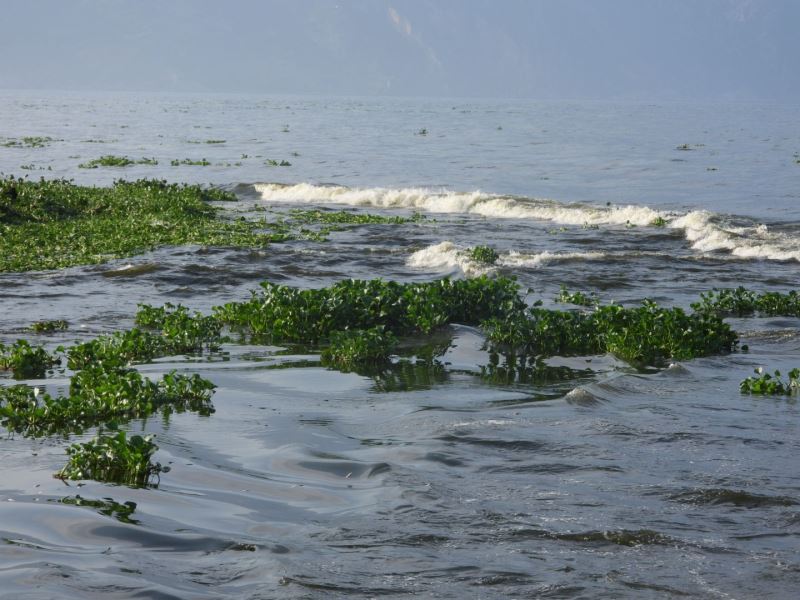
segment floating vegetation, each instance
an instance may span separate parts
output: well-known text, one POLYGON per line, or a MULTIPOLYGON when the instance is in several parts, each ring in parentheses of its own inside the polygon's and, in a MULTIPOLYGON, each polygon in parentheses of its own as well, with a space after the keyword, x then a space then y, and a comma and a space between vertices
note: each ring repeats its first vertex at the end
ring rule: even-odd
POLYGON ((0 343, 0 370, 11 371, 14 378, 20 379, 44 377, 48 369, 60 364, 60 358, 51 355, 41 346, 32 346, 25 340, 20 339, 10 346, 0 343))
POLYGON ((292 166, 290 162, 286 160, 282 160, 278 161, 274 159, 268 159, 264 162, 267 166, 276 167, 285 167, 292 166))
POLYGON ((259 338, 278 342, 282 341, 307 343, 327 339, 332 332, 350 329, 369 329, 380 326, 395 334, 428 333, 449 323, 477 324, 486 319, 524 308, 524 303, 518 294, 518 286, 513 279, 479 277, 474 279, 456 281, 443 279, 427 283, 401 283, 379 280, 344 280, 327 288, 302 290, 297 288, 265 282, 261 283, 262 291, 245 302, 235 302, 214 308, 214 314, 223 322, 259 338))
POLYGON ((136 503, 131 501, 127 501, 123 503, 119 503, 110 498, 105 498, 101 500, 88 499, 77 495, 62 498, 58 500, 59 503, 70 506, 83 507, 95 509, 100 514, 112 517, 121 522, 131 524, 139 524, 138 520, 131 518, 137 507, 136 503))
POLYGON ((9 139, 2 143, 0 143, 0 146, 7 147, 32 148, 39 148, 44 147, 55 141, 63 141, 46 136, 26 136, 19 139, 9 139))
POLYGON ((734 289, 726 289, 716 290, 701 294, 700 301, 690 305, 697 312, 708 312, 723 316, 735 316, 740 317, 757 315, 770 316, 800 316, 800 295, 795 290, 787 293, 773 292, 757 293, 741 286, 734 289))
POLYGON ((137 160, 124 156, 106 155, 78 165, 79 168, 90 169, 101 167, 126 167, 132 165, 157 165, 158 161, 154 158, 144 158, 137 160))
POLYGON ((110 187, 79 186, 65 180, 33 181, 10 177, 0 181, 0 272, 54 269, 77 265, 102 263, 112 259, 134 255, 165 246, 176 246, 190 244, 258 248, 287 238, 285 234, 272 235, 263 232, 264 223, 220 218, 220 208, 210 205, 208 201, 231 201, 236 199, 234 194, 217 189, 191 185, 169 184, 160 180, 117 181, 110 187))
POLYGON ((40 333, 48 333, 56 331, 64 331, 68 329, 69 326, 66 320, 44 320, 40 321, 37 321, 31 324, 30 329, 35 332, 40 333))
POLYGON ((222 144, 226 142, 226 140, 218 139, 209 139, 204 142, 207 144, 222 144))
POLYGON ((668 223, 668 221, 663 217, 659 216, 652 219, 649 223, 649 225, 653 227, 657 227, 661 228, 665 227, 668 223))
POLYGON ((170 162, 171 166, 179 166, 183 165, 194 166, 208 166, 212 164, 204 158, 198 160, 194 160, 186 158, 181 160, 174 159, 170 162))
POLYGON ((71 378, 69 396, 52 396, 36 388, 20 385, 0 387, 0 417, 4 426, 11 430, 29 436, 35 436, 81 432, 86 428, 120 420, 147 417, 161 409, 164 414, 189 410, 204 415, 213 414, 214 408, 210 401, 215 385, 196 374, 188 376, 172 372, 166 374, 159 383, 151 381, 134 370, 98 365, 81 370, 71 378))
POLYGON ((372 366, 384 364, 388 361, 390 355, 397 345, 397 337, 390 332, 385 331, 383 327, 379 326, 365 330, 358 329, 332 332, 330 336, 329 345, 322 353, 321 357, 323 365, 329 365, 344 370, 350 370, 358 366, 372 366))
POLYGON ((98 481, 145 487, 150 484, 152 479, 169 470, 169 467, 162 467, 160 463, 152 463, 152 456, 159 447, 152 441, 153 436, 143 436, 135 435, 128 438, 126 433, 121 430, 112 435, 100 433, 88 442, 73 444, 67 449, 68 463, 53 476, 61 479, 78 480, 90 479, 98 481))
POLYGON ((686 314, 681 308, 663 308, 650 301, 645 301, 641 307, 629 309, 616 305, 598 307, 593 312, 555 311, 533 307, 524 314, 516 313, 504 319, 492 319, 483 325, 489 342, 499 351, 517 355, 550 356, 588 355, 610 353, 633 364, 657 365, 670 358, 681 360, 733 351, 738 343, 737 335, 718 316, 707 313, 686 314))
POLYGON ((301 209, 293 209, 289 213, 292 221, 299 223, 312 224, 322 223, 327 224, 403 224, 424 221, 425 216, 417 212, 410 217, 390 216, 348 211, 307 210, 301 209))
POLYGON ((498 253, 494 249, 489 246, 484 245, 480 245, 469 249, 467 252, 468 257, 475 262, 486 265, 494 265, 497 261, 499 257, 498 253))
POLYGON ((599 305, 599 300, 594 292, 588 294, 579 291, 575 292, 569 292, 567 288, 562 285, 558 296, 556 296, 555 301, 559 303, 564 303, 587 307, 599 305))
POLYGON ((416 132, 416 135, 422 136, 426 136, 428 134, 428 130, 426 128, 422 128, 416 132))
POLYGON ((784 381, 781 377, 781 372, 776 369, 771 376, 760 367, 754 370, 758 377, 748 377, 740 383, 740 389, 742 393, 757 395, 791 395, 797 392, 800 387, 800 369, 795 368, 788 372, 788 381, 784 381))
POLYGON ((688 144, 684 143, 676 147, 676 150, 685 151, 689 151, 694 149, 688 144))

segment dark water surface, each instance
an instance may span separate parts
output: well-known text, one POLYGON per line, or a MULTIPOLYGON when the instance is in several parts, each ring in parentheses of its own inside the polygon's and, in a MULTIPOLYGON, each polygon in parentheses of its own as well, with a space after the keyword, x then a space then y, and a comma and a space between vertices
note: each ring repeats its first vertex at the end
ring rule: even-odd
MULTIPOLYGON (((608 355, 549 360, 554 376, 540 382, 490 382, 479 375, 488 362, 480 330, 458 324, 435 336, 444 368, 432 369, 403 360, 381 374, 367 376, 324 369, 308 350, 227 344, 224 357, 176 357, 139 368, 155 378, 171 369, 200 374, 218 384, 214 415, 178 414, 130 422, 129 431, 156 433, 158 461, 173 467, 153 489, 53 480, 69 443, 94 435, 34 439, 6 435, 0 442, 0 598, 374 598, 411 596, 443 598, 795 598, 800 587, 800 411, 795 399, 741 396, 738 383, 758 366, 785 371, 799 366, 800 335, 797 318, 731 319, 750 352, 695 360, 642 372, 608 355)), ((0 341, 32 339, 52 347, 132 326, 137 303, 181 303, 199 310, 247 297, 264 280, 314 288, 350 277, 424 281, 487 272, 462 253, 476 244, 491 244, 501 256, 490 272, 513 276, 549 307, 562 285, 632 306, 646 298, 686 308, 706 289, 743 285, 758 291, 796 289, 800 267, 800 109, 786 106, 666 106, 204 96, 41 95, 5 92, 0 95, 0 143, 33 135, 54 138, 42 148, 0 147, 0 170, 6 174, 74 178, 77 182, 107 184, 117 178, 154 177, 222 185, 238 192, 237 214, 277 217, 293 208, 310 207, 407 216, 419 210, 427 219, 402 225, 364 225, 333 232, 327 242, 293 241, 262 250, 170 248, 100 266, 0 276, 0 341), (105 154, 155 157, 160 165, 85 170, 76 165, 105 154), (67 319, 69 331, 36 337, 25 328, 38 319, 67 319), (170 166, 171 159, 209 159, 207 167, 170 166), (265 160, 289 160, 291 167, 268 167, 265 160), (669 221, 664 228, 648 225, 657 216, 669 221)), ((65 392, 69 378, 58 371, 50 379, 25 382, 65 392)))

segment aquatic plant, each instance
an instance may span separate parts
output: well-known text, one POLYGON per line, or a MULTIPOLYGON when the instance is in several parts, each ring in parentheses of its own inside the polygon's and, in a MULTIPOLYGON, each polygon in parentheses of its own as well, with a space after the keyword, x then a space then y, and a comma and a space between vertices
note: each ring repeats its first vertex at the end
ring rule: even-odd
POLYGON ((398 336, 408 333, 428 333, 451 322, 477 324, 490 317, 521 309, 525 306, 518 294, 518 286, 513 279, 480 277, 467 280, 442 279, 426 283, 401 283, 379 280, 344 280, 328 288, 306 290, 265 282, 261 284, 261 293, 254 293, 250 301, 229 303, 214 309, 214 315, 223 322, 258 337, 270 340, 308 343, 325 339, 334 331, 349 329, 369 329, 380 325, 398 336))
POLYGON ((264 223, 220 218, 220 209, 208 202, 235 200, 235 195, 226 191, 194 185, 178 185, 156 180, 116 181, 112 187, 95 187, 79 186, 64 180, 34 182, 10 177, 0 181, 0 272, 61 268, 74 265, 105 262, 113 258, 129 256, 163 246, 193 244, 244 247, 265 247, 270 241, 285 239, 285 235, 274 236, 263 232, 264 223))
POLYGON ((425 220, 425 216, 420 213, 415 213, 410 217, 405 217, 394 215, 379 215, 375 214, 340 210, 342 211, 292 209, 289 214, 293 222, 301 223, 350 224, 403 224, 413 222, 417 222, 425 220))
POLYGON ((659 216, 652 219, 649 223, 649 225, 653 227, 657 227, 661 228, 665 227, 668 223, 668 221, 663 217, 659 216))
POLYGON ((691 304, 692 309, 698 312, 709 312, 723 316, 736 316, 740 317, 756 315, 771 316, 800 316, 800 294, 794 290, 787 293, 771 292, 757 293, 741 286, 734 289, 726 289, 716 290, 701 294, 700 301, 691 304))
POLYGON ((43 320, 41 321, 37 321, 31 324, 30 329, 35 332, 40 333, 48 333, 56 331, 63 331, 67 330, 69 326, 67 321, 63 320, 43 320))
POLYGON ((397 345, 397 338, 390 332, 386 331, 381 325, 370 329, 356 329, 330 332, 329 346, 322 352, 321 357, 323 364, 346 370, 357 366, 368 365, 379 365, 387 362, 391 353, 397 345))
POLYGON ((278 161, 274 159, 267 159, 265 162, 266 165, 274 167, 285 167, 292 166, 290 162, 286 160, 282 160, 278 161))
POLYGON ((20 140, 14 139, 10 139, 0 144, 5 147, 18 147, 39 148, 44 147, 55 141, 60 141, 48 136, 23 136, 20 140))
POLYGON ((519 355, 550 356, 559 355, 588 355, 608 352, 634 364, 659 364, 670 358, 681 360, 733 351, 738 343, 736 335, 718 316, 706 313, 686 314, 681 308, 663 308, 650 301, 644 301, 641 307, 628 309, 617 305, 602 306, 589 313, 573 311, 555 311, 534 307, 525 314, 516 313, 505 319, 491 319, 482 325, 494 350, 519 355))
POLYGON ((571 304, 579 306, 595 306, 599 304, 599 300, 594 292, 588 294, 579 291, 571 292, 562 284, 559 295, 555 298, 555 302, 571 304))
POLYGON ((157 165, 158 161, 153 158, 144 158, 137 160, 124 156, 104 155, 99 158, 88 161, 78 165, 79 168, 90 169, 101 167, 124 167, 137 164, 148 165, 157 165))
POLYGON ((161 307, 154 307, 144 304, 140 304, 135 319, 138 324, 160 330, 162 337, 166 340, 165 348, 172 353, 191 353, 217 349, 224 340, 221 336, 222 323, 216 318, 212 316, 205 316, 198 312, 191 314, 185 306, 168 303, 161 307))
POLYGON ((212 164, 204 158, 198 160, 194 160, 186 158, 181 160, 174 159, 170 162, 171 166, 179 166, 183 165, 194 166, 208 166, 212 164))
POLYGON ((416 132, 416 135, 424 136, 428 134, 428 130, 426 128, 422 128, 416 132))
POLYGON ((191 376, 170 372, 157 382, 147 379, 135 370, 97 365, 81 370, 71 378, 69 396, 52 396, 38 389, 23 385, 0 387, 0 417, 2 424, 10 430, 32 436, 79 432, 89 427, 117 421, 150 416, 159 409, 165 414, 190 410, 206 416, 214 412, 211 399, 215 385, 196 374, 191 376))
POLYGON ((470 259, 476 262, 487 265, 492 265, 496 263, 499 257, 498 253, 490 246, 480 245, 471 248, 466 252, 470 259))
POLYGON ((0 370, 10 370, 15 378, 23 379, 44 377, 47 370, 61 363, 59 358, 50 354, 41 346, 31 346, 28 341, 20 339, 10 346, 0 343, 0 370))
POLYGON ((126 501, 122 503, 117 502, 110 498, 106 498, 99 500, 84 498, 79 495, 61 498, 57 500, 61 504, 71 506, 91 508, 95 509, 100 514, 112 517, 122 523, 135 524, 139 524, 138 520, 131 518, 137 507, 137 503, 130 501, 126 501))
POLYGON ((207 144, 222 144, 226 142, 226 140, 220 139, 209 139, 204 142, 207 144))
POLYGON ((168 466, 163 468, 160 463, 152 463, 152 456, 159 447, 152 441, 153 435, 144 436, 134 435, 128 438, 125 431, 121 430, 111 435, 100 433, 88 442, 72 444, 66 451, 69 457, 66 465, 53 476, 61 479, 80 480, 88 479, 105 482, 137 486, 148 486, 152 479, 169 470, 168 466))
POLYGON ((781 372, 776 369, 771 376, 760 367, 755 369, 755 372, 758 377, 748 377, 740 383, 740 391, 744 393, 758 395, 791 395, 797 392, 800 387, 800 369, 795 368, 788 372, 788 381, 784 381, 781 377, 781 372))

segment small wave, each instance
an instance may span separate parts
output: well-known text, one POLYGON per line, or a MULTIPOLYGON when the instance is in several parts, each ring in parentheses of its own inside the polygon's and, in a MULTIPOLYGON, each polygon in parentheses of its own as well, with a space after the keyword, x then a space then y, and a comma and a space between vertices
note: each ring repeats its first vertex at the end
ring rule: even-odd
POLYGON ((446 241, 422 249, 415 252, 407 259, 406 263, 409 267, 440 272, 449 272, 460 270, 467 277, 479 276, 490 271, 491 267, 480 264, 469 257, 465 249, 457 247, 453 242, 446 241))
POLYGON ((701 253, 727 252, 733 257, 741 259, 794 260, 800 262, 800 236, 772 231, 764 224, 753 222, 738 225, 729 223, 725 216, 702 210, 678 213, 657 210, 646 206, 628 205, 620 206, 614 205, 600 206, 581 203, 566 203, 544 199, 497 195, 478 191, 456 192, 445 189, 417 188, 353 188, 331 185, 261 183, 253 186, 263 200, 273 202, 311 202, 345 204, 353 206, 383 208, 404 208, 437 213, 451 213, 472 214, 491 218, 539 220, 565 225, 596 226, 647 226, 655 222, 665 224, 668 229, 681 231, 694 250, 701 253))
POLYGON ((681 229, 694 250, 703 253, 728 252, 731 256, 742 259, 761 259, 785 261, 793 260, 800 261, 800 239, 783 233, 772 233, 766 225, 754 222, 744 226, 726 224, 722 216, 706 211, 693 211, 669 221, 668 228, 681 229))
POLYGON ((722 488, 688 490, 672 495, 669 499, 678 502, 697 505, 732 505, 737 507, 754 508, 777 506, 785 507, 799 504, 795 499, 784 496, 772 496, 753 493, 742 490, 737 490, 722 488))
POLYGON ((510 267, 538 267, 555 262, 561 262, 603 260, 610 255, 603 252, 553 252, 545 251, 538 253, 522 253, 515 251, 511 251, 506 255, 499 258, 498 262, 501 266, 510 267))

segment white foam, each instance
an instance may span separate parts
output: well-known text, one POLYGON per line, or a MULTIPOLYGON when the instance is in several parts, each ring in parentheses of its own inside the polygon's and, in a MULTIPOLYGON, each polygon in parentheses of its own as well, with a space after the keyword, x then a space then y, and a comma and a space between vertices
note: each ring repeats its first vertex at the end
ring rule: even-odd
POLYGON ((467 192, 454 192, 443 189, 437 190, 426 188, 349 188, 341 186, 319 186, 305 183, 290 185, 266 183, 253 186, 264 200, 272 202, 317 202, 381 208, 407 208, 437 213, 465 213, 497 218, 541 220, 573 225, 645 225, 666 214, 647 207, 627 206, 596 207, 580 204, 566 204, 540 199, 518 198, 488 194, 479 191, 467 192))
MULTIPOLYGON (((477 192, 455 192, 444 189, 416 188, 349 188, 341 186, 323 186, 304 183, 289 185, 267 183, 255 185, 255 189, 266 202, 309 202, 342 204, 354 206, 384 208, 404 208, 436 213, 450 213, 473 214, 491 218, 539 220, 565 225, 618 226, 630 225, 644 227, 662 218, 670 229, 680 230, 695 251, 702 253, 728 252, 731 257, 746 259, 793 260, 800 261, 800 237, 773 233, 763 224, 754 223, 746 226, 725 225, 723 217, 707 211, 695 211, 679 214, 656 210, 646 206, 595 206, 584 204, 570 204, 541 199, 504 196, 477 192)), ((526 258, 507 256, 501 264, 518 267, 520 261, 531 261, 532 266, 543 264, 558 257, 594 259, 601 258, 597 253, 555 254, 543 253, 526 258)), ((431 269, 438 260, 441 268, 462 268, 460 260, 446 254, 452 250, 440 248, 438 258, 433 251, 427 258, 418 257, 420 267, 427 260, 431 269)))
POLYGON ((540 253, 522 253, 515 251, 511 251, 506 256, 501 256, 498 262, 501 266, 510 267, 539 267, 554 262, 603 260, 610 255, 602 252, 554 252, 544 251, 540 253))
POLYGON ((469 257, 466 250, 458 247, 450 241, 445 241, 414 252, 406 261, 407 266, 427 271, 442 272, 451 272, 459 269, 466 277, 475 277, 489 272, 492 268, 480 264, 469 257))
POLYGON ((755 224, 744 227, 725 226, 718 215, 705 211, 693 211, 671 221, 668 226, 672 228, 682 229, 692 248, 700 253, 709 253, 727 251, 734 257, 746 259, 791 260, 800 261, 800 239, 779 233, 772 233, 765 224, 755 224))

